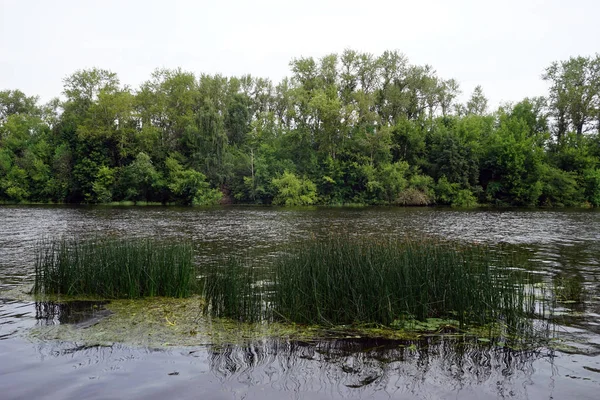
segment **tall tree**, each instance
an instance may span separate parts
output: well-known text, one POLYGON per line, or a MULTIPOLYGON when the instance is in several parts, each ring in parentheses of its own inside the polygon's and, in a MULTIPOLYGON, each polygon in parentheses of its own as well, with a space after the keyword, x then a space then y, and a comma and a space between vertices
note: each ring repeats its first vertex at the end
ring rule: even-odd
POLYGON ((487 105, 488 101, 483 92, 483 88, 479 85, 475 87, 475 88, 471 96, 466 105, 466 110, 467 114, 474 115, 484 115, 487 111, 487 105))
POLYGON ((8 117, 15 114, 34 115, 41 116, 41 109, 37 106, 38 98, 34 96, 29 97, 19 90, 5 90, 0 92, 0 124, 5 123, 8 117))
POLYGON ((572 57, 568 60, 554 62, 548 67, 543 75, 543 79, 550 82, 550 103, 556 126, 556 134, 557 142, 561 143, 568 129, 572 128, 579 136, 593 128, 596 123, 600 130, 600 117, 599 113, 600 103, 600 54, 593 57, 572 57))

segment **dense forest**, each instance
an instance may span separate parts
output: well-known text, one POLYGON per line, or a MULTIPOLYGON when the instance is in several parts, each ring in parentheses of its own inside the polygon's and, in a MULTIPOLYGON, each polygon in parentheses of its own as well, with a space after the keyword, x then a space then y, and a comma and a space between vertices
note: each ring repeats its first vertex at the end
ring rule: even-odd
POLYGON ((320 59, 300 58, 290 61, 291 76, 276 84, 267 79, 249 76, 231 77, 159 69, 136 90, 122 84, 115 73, 101 69, 80 70, 65 78, 63 96, 44 104, 18 90, 0 91, 0 202, 108 203, 121 201, 190 204, 241 203, 295 205, 322 204, 368 204, 473 206, 479 204, 526 206, 600 206, 600 55, 555 62, 540 74, 550 87, 546 97, 530 98, 489 111, 482 87, 476 88, 465 105, 459 102, 460 88, 456 80, 440 78, 430 66, 411 65, 404 55, 390 50, 378 56, 346 49, 341 55, 331 54, 320 59))

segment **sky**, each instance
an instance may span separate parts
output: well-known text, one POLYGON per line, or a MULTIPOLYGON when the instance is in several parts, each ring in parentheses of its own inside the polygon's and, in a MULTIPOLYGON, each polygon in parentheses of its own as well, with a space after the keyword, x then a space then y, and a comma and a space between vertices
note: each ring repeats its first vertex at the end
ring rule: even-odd
POLYGON ((540 77, 551 62, 579 55, 591 56, 600 51, 600 1, 592 0, 473 0, 354 1, 300 0, 293 1, 241 0, 200 1, 110 0, 0 0, 0 90, 19 89, 30 95, 38 95, 42 103, 62 94, 62 80, 76 70, 95 67, 107 69, 117 73, 122 83, 135 88, 147 79, 156 68, 180 68, 196 73, 219 73, 227 76, 248 74, 269 78, 276 82, 290 74, 289 61, 303 56, 317 58, 349 48, 378 55, 387 50, 397 50, 405 54, 412 64, 432 66, 443 79, 453 78, 460 82, 464 101, 477 85, 481 85, 491 107, 533 96, 546 95, 548 85, 540 77))

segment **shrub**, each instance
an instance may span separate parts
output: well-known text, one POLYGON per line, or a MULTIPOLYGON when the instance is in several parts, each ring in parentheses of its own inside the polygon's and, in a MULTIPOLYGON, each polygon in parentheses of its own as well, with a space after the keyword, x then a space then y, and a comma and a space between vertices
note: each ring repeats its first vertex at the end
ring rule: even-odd
POLYGON ((277 192, 276 196, 273 200, 273 204, 289 206, 295 206, 310 205, 315 203, 317 199, 316 185, 306 178, 300 179, 295 174, 285 171, 280 178, 273 178, 272 182, 277 192))

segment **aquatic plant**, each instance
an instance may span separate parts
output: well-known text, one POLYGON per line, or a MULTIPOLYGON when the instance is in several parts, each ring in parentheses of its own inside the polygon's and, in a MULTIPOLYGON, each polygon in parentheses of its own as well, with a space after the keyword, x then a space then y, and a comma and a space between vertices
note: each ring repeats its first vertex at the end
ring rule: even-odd
POLYGON ((210 310, 213 315, 250 322, 260 321, 267 317, 266 306, 264 300, 266 291, 261 286, 257 267, 243 259, 228 257, 222 266, 209 265, 203 268, 204 275, 202 291, 206 302, 205 311, 210 310))
POLYGON ((38 244, 36 253, 34 293, 82 296, 95 296, 103 298, 135 298, 147 296, 161 296, 186 297, 193 292, 195 268, 193 261, 193 250, 191 244, 186 242, 174 243, 148 239, 97 238, 89 240, 63 239, 45 240, 38 244))
POLYGON ((522 274, 512 268, 510 256, 494 254, 486 247, 474 245, 469 246, 432 240, 373 240, 338 238, 329 238, 325 240, 312 240, 304 243, 296 250, 278 260, 275 267, 274 307, 278 314, 297 322, 311 323, 344 324, 359 322, 374 322, 387 325, 413 319, 422 320, 432 317, 452 317, 463 323, 475 323, 480 325, 501 320, 507 323, 512 323, 533 311, 533 297, 526 290, 522 274))
POLYGON ((568 303, 581 303, 585 297, 585 289, 582 282, 584 279, 577 275, 573 276, 558 275, 553 280, 553 284, 554 300, 559 302, 568 303))
POLYGON ((324 238, 314 238, 289 246, 275 257, 272 263, 253 264, 248 258, 228 257, 221 263, 209 263, 198 268, 200 279, 196 280, 192 246, 188 243, 175 243, 146 239, 50 240, 39 244, 35 266, 35 293, 114 298, 135 298, 149 296, 184 297, 196 292, 203 294, 203 309, 212 315, 243 321, 279 321, 327 326, 376 324, 396 328, 411 328, 416 322, 432 319, 457 321, 456 326, 447 329, 462 329, 466 326, 486 326, 492 332, 523 332, 532 328, 536 301, 528 272, 519 266, 522 262, 506 251, 494 251, 486 246, 461 244, 431 239, 394 239, 354 238, 347 236, 331 236, 324 238))
POLYGON ((460 326, 497 324, 508 329, 523 330, 534 313, 534 296, 525 271, 516 267, 511 254, 495 252, 484 246, 459 244, 430 239, 402 240, 389 239, 385 240, 331 236, 327 238, 314 238, 303 242, 277 257, 269 273, 262 277, 261 282, 251 279, 252 267, 236 262, 234 266, 204 275, 208 307, 215 315, 233 317, 239 319, 256 318, 258 306, 262 315, 295 323, 329 325, 377 323, 387 326, 405 327, 415 321, 430 318, 449 318, 458 321, 460 326), (239 296, 255 296, 250 300, 242 300, 239 296), (261 301, 255 300, 259 292, 261 301), (224 299, 236 299, 229 303, 224 299))

